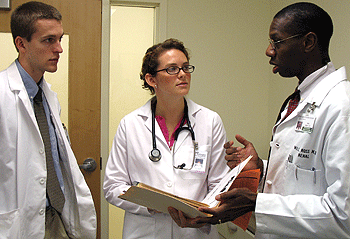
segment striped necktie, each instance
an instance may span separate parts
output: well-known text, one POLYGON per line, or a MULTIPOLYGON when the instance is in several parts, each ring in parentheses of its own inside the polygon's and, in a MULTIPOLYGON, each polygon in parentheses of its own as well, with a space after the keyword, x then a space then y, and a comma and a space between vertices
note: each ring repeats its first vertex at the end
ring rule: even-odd
POLYGON ((34 98, 34 110, 36 118, 44 144, 45 148, 46 161, 47 169, 47 183, 46 187, 47 193, 51 206, 55 208, 61 214, 65 201, 64 195, 61 189, 56 172, 54 166, 51 148, 51 145, 48 124, 42 100, 42 90, 39 86, 38 92, 34 98))
POLYGON ((294 110, 298 105, 300 100, 300 90, 297 90, 287 98, 284 102, 280 110, 278 117, 276 121, 276 124, 281 118, 281 114, 285 108, 288 103, 288 107, 286 115, 284 117, 281 122, 289 116, 294 110))

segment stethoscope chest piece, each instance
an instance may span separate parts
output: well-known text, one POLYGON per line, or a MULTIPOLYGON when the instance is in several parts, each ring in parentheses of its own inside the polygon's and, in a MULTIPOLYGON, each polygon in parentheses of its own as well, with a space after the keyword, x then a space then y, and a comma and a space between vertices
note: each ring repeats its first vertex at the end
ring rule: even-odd
POLYGON ((149 159, 154 162, 158 162, 161 158, 162 157, 160 152, 161 151, 156 148, 154 148, 154 150, 153 148, 149 154, 149 159))

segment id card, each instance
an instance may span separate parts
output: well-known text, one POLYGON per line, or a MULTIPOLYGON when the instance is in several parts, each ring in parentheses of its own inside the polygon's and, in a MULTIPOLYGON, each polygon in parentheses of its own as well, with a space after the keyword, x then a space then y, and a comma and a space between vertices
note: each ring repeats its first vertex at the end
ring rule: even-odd
POLYGON ((310 116, 306 116, 304 115, 299 117, 295 128, 295 131, 305 133, 309 133, 309 134, 313 132, 314 123, 315 121, 315 117, 310 116))
POLYGON ((206 166, 207 160, 207 154, 209 154, 205 151, 196 151, 195 155, 194 164, 194 165, 191 171, 193 171, 197 173, 205 173, 206 166))

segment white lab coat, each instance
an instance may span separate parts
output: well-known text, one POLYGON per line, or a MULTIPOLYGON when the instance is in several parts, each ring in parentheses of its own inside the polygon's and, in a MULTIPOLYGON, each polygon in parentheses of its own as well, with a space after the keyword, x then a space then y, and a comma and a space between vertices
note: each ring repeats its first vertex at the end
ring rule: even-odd
MULTIPOLYGON (((45 232, 46 186, 47 173, 44 147, 33 109, 26 90, 16 65, 14 62, 10 67, 0 73, 0 238, 33 239, 44 238, 45 232)), ((66 199, 62 214, 63 221, 69 234, 73 238, 96 238, 96 215, 91 193, 81 173, 64 131, 59 116, 60 109, 56 93, 50 90, 50 86, 44 81, 42 87, 49 105, 56 130, 60 152, 62 173, 67 175, 70 180, 65 180, 65 195, 66 199)))
POLYGON ((344 67, 329 75, 317 84, 310 94, 281 124, 274 127, 273 139, 270 144, 271 152, 264 192, 258 194, 256 207, 257 231, 256 238, 350 238, 350 232, 350 116, 350 82, 346 80, 346 72, 344 67), (296 132, 296 127, 299 117, 307 112, 313 102, 316 107, 308 115, 315 118, 313 133, 296 132))
MULTIPOLYGON (((218 114, 187 99, 189 118, 192 125, 199 148, 208 153, 205 173, 197 173, 173 168, 172 155, 158 123, 155 129, 157 148, 161 151, 162 157, 159 162, 152 162, 148 156, 152 148, 152 128, 151 105, 149 101, 142 107, 124 117, 121 121, 116 134, 107 164, 104 185, 104 193, 108 202, 125 210, 123 238, 183 238, 218 238, 216 228, 212 227, 211 233, 207 235, 198 229, 178 227, 168 214, 158 213, 151 215, 145 207, 118 199, 119 195, 129 188, 132 182, 138 181, 179 196, 199 201, 203 200, 208 193, 220 180, 228 170, 224 158, 225 154, 223 146, 226 140, 226 134, 222 121, 218 114)), ((174 154, 179 155, 187 146, 192 144, 191 136, 188 131, 183 131, 179 136, 176 147, 181 146, 174 154)), ((192 154, 187 152, 181 156, 182 162, 174 163, 175 166, 184 162, 189 166, 192 161, 192 154)))

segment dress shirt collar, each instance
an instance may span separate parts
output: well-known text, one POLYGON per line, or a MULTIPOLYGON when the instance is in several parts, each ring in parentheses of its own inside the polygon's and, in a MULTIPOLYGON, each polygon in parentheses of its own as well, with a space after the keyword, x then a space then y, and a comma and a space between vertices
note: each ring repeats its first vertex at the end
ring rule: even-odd
POLYGON ((42 82, 43 76, 41 79, 38 84, 38 85, 36 83, 32 78, 25 70, 21 65, 18 60, 17 58, 15 61, 23 82, 31 102, 33 102, 33 98, 34 98, 38 91, 38 86, 42 84, 42 82))

